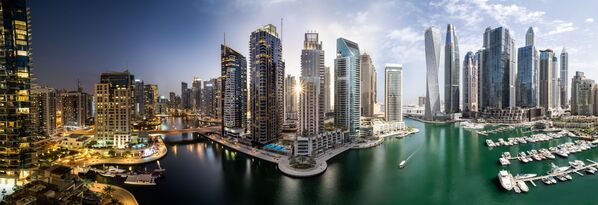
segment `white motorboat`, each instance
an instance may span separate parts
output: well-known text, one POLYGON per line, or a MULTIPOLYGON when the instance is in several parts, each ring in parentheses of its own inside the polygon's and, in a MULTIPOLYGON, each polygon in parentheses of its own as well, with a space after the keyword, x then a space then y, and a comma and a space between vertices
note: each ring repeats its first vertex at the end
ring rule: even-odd
POLYGON ((518 181, 517 183, 518 187, 522 190, 520 191, 527 192, 529 191, 529 187, 526 185, 524 181, 518 181))
POLYGON ((505 170, 501 170, 500 172, 499 170, 498 177, 500 182, 503 188, 509 191, 513 189, 512 176, 512 175, 505 170))

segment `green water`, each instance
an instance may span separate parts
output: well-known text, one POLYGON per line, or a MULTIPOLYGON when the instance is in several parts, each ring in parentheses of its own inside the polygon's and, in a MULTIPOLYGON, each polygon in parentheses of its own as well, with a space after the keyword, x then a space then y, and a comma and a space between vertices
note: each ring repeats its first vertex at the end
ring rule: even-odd
MULTIPOLYGON (((572 139, 564 138, 543 142, 490 149, 485 146, 485 139, 490 138, 495 140, 500 137, 520 136, 524 133, 519 129, 488 136, 479 135, 453 124, 439 125, 422 123, 406 119, 407 125, 418 128, 420 132, 403 139, 390 139, 380 146, 362 150, 350 150, 330 160, 328 170, 320 176, 304 179, 293 178, 282 175, 273 164, 249 158, 231 151, 208 141, 180 144, 169 144, 169 153, 161 162, 167 170, 167 178, 158 181, 158 186, 150 187, 136 187, 125 185, 138 199, 141 204, 404 204, 578 204, 598 204, 598 199, 593 198, 593 194, 598 188, 598 176, 591 175, 581 176, 572 173, 574 180, 547 186, 537 180, 537 187, 530 186, 529 193, 517 194, 501 190, 496 176, 499 170, 506 169, 514 173, 532 173, 543 174, 550 169, 550 162, 565 166, 569 160, 580 159, 597 159, 598 149, 586 151, 563 158, 525 164, 514 160, 509 167, 502 167, 497 163, 501 152, 508 151, 512 153, 556 145, 572 139), (404 169, 398 169, 398 163, 406 158, 417 149, 421 149, 408 162, 404 169)), ((166 136, 174 138, 178 136, 166 136)))

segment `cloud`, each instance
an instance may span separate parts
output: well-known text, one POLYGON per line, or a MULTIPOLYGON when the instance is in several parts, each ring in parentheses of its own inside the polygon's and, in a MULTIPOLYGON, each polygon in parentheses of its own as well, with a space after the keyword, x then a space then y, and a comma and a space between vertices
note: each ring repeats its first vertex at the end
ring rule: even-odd
POLYGON ((552 24, 556 25, 554 29, 548 32, 547 35, 553 35, 562 33, 569 32, 573 31, 577 29, 572 22, 567 22, 560 20, 556 20, 552 22, 554 23, 552 24))
POLYGON ((407 28, 399 29, 394 29, 385 36, 391 40, 396 40, 405 42, 409 42, 411 43, 423 40, 424 35, 420 32, 416 32, 410 27, 405 27, 407 28))
POLYGON ((589 23, 593 23, 594 21, 594 19, 592 18, 587 18, 586 17, 585 22, 589 23))

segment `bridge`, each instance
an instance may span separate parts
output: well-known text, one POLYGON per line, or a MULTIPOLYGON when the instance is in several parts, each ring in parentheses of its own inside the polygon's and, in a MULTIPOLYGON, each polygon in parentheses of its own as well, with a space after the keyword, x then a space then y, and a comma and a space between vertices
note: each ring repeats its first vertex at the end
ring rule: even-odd
POLYGON ((145 131, 149 134, 173 134, 188 133, 192 133, 196 132, 202 134, 216 133, 220 133, 222 128, 219 126, 210 126, 212 127, 192 128, 185 129, 167 130, 157 130, 145 131))

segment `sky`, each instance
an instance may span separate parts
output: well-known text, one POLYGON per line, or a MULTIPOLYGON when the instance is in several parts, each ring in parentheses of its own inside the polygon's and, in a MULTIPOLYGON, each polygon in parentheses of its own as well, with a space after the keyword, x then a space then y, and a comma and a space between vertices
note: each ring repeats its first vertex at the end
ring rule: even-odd
MULTIPOLYGON (((248 57, 249 36, 251 32, 264 24, 275 24, 282 35, 283 57, 286 63, 286 73, 296 76, 300 75, 300 57, 305 32, 312 31, 318 32, 326 54, 325 64, 334 68, 335 39, 342 37, 358 43, 361 51, 370 54, 377 71, 378 102, 383 103, 384 81, 384 65, 388 63, 403 64, 405 104, 416 104, 418 96, 425 96, 425 73, 424 31, 427 27, 436 26, 441 30, 443 47, 447 24, 455 25, 459 44, 460 62, 468 51, 475 51, 481 48, 483 33, 486 27, 507 27, 514 35, 516 47, 524 47, 526 30, 532 25, 536 33, 536 48, 541 49, 552 48, 558 55, 565 46, 569 54, 569 79, 578 71, 584 71, 589 78, 598 79, 598 61, 594 47, 598 42, 598 24, 595 10, 598 6, 598 1, 574 1, 530 0, 526 1, 452 0, 424 1, 416 0, 400 1, 378 0, 228 0, 54 0, 29 0, 32 19, 33 72, 39 84, 57 88, 75 89, 79 79, 87 92, 93 92, 93 84, 99 82, 99 74, 103 72, 128 70, 147 84, 158 84, 161 95, 167 96, 170 91, 180 93, 180 81, 190 82, 196 76, 206 80, 220 75, 220 46, 226 32, 226 44, 248 57)), ((439 71, 440 92, 443 96, 444 58, 442 53, 439 71)))

